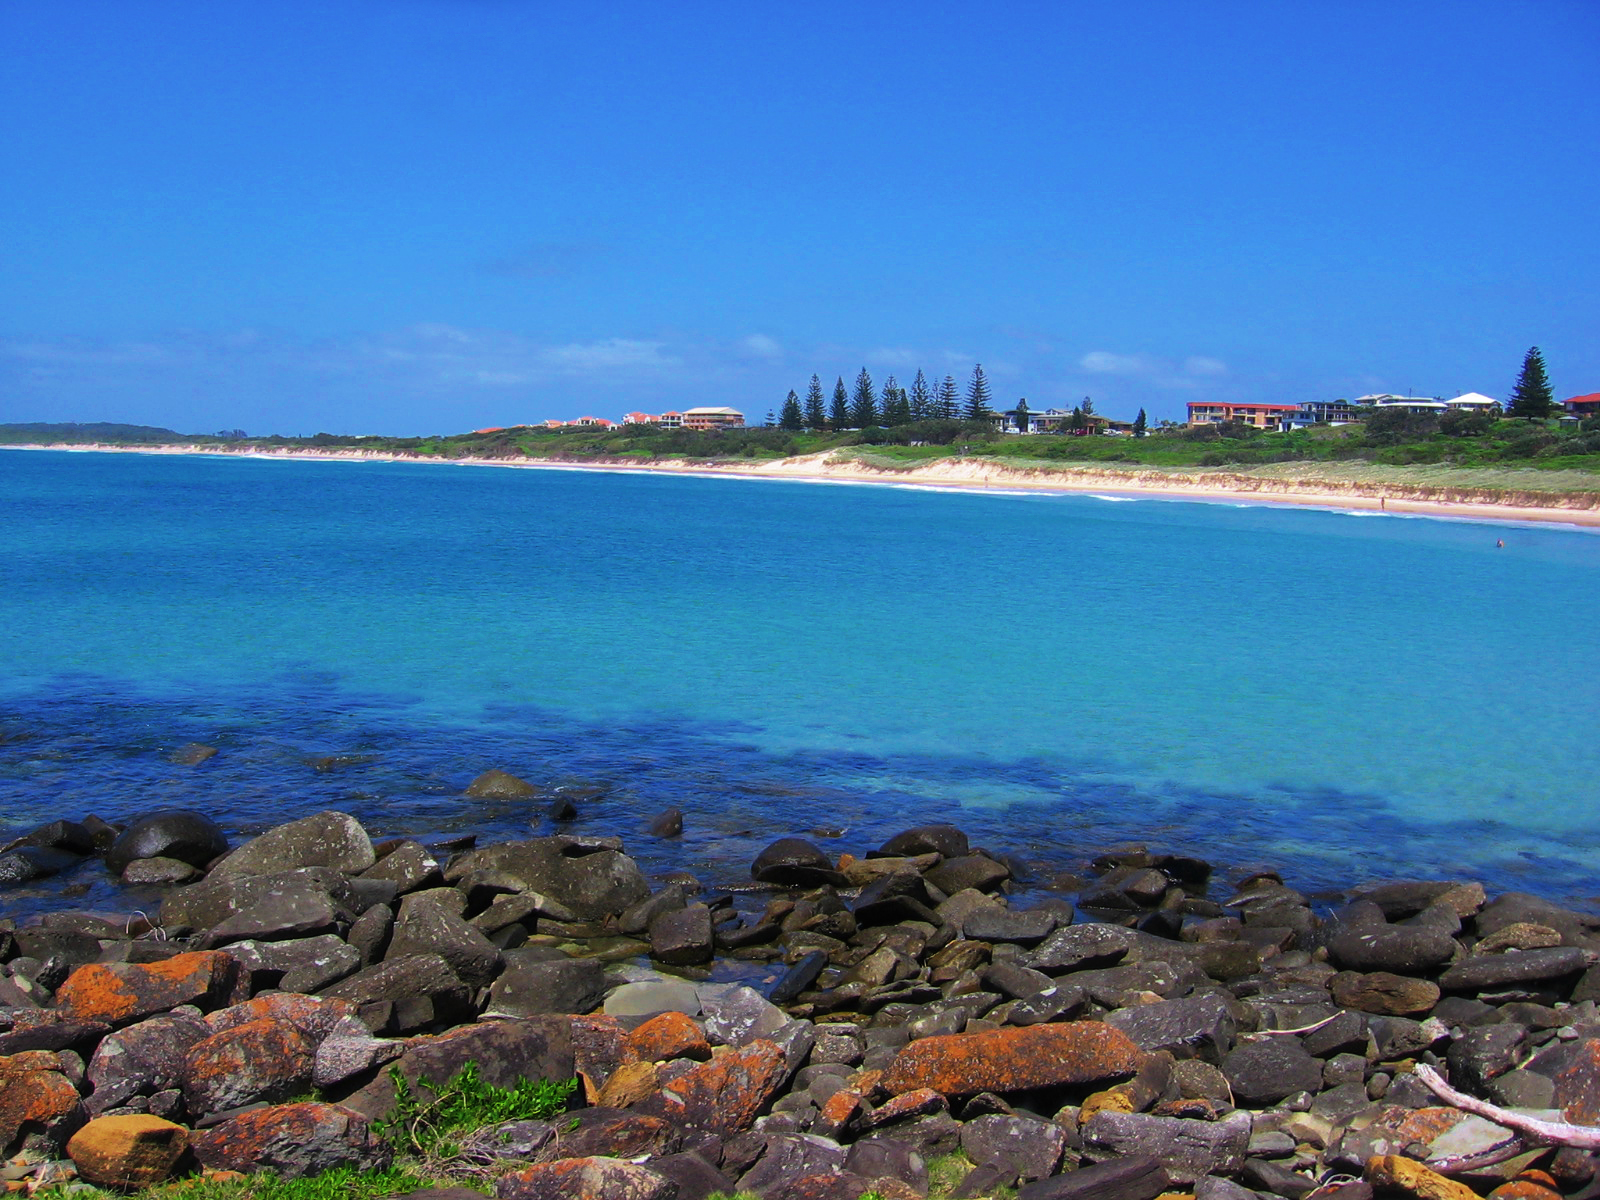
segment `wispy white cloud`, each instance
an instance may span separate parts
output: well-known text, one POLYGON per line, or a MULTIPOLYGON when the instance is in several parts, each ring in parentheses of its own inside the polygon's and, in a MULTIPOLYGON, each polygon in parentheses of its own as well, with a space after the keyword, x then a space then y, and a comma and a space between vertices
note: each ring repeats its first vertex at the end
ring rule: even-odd
POLYGON ((919 354, 912 349, 901 347, 879 347, 868 351, 863 357, 869 365, 902 369, 911 369, 919 365, 919 354))
POLYGON ((764 359, 777 359, 782 357, 785 349, 777 340, 767 335, 758 333, 747 336, 739 343, 741 351, 749 356, 764 359))
POLYGON ((1190 356, 1185 360, 1184 369, 1189 375, 1214 377, 1226 375, 1228 371, 1227 364, 1215 358, 1204 356, 1190 356))
POLYGON ((1091 351, 1082 356, 1079 362, 1080 367, 1091 372, 1103 374, 1130 375, 1146 374, 1156 369, 1156 364, 1147 356, 1139 354, 1127 355, 1104 351, 1091 351))
POLYGON ((575 343, 543 349, 537 355, 539 359, 569 372, 586 373, 677 366, 680 360, 663 353, 664 342, 613 338, 589 343, 575 343))

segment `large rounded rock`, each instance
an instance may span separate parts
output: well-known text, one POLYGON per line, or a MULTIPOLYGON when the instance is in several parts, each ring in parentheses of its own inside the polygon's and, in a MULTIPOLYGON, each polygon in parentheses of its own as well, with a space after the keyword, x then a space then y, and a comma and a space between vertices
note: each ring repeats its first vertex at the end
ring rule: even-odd
POLYGON ((122 1189, 147 1187, 167 1179, 188 1148, 190 1132, 181 1125, 147 1114, 128 1114, 97 1117, 90 1121, 68 1141, 67 1152, 84 1181, 101 1187, 122 1189))
POLYGON ((190 1015, 163 1013, 108 1035, 101 1040, 87 1066, 86 1077, 93 1089, 85 1104, 90 1112, 97 1113, 122 1105, 135 1095, 148 1095, 176 1087, 182 1080, 185 1057, 192 1046, 214 1032, 203 1019, 190 1015))
POLYGON ((1226 1056, 1221 1063, 1221 1070, 1234 1094, 1241 1103, 1252 1105, 1270 1105, 1301 1091, 1315 1093, 1320 1090, 1323 1080, 1323 1065, 1307 1053, 1299 1042, 1290 1037, 1275 1037, 1243 1045, 1226 1056))
POLYGON ((499 769, 492 769, 483 773, 472 781, 466 789, 466 795, 476 798, 503 800, 523 798, 535 795, 537 790, 534 786, 517 777, 499 769))
POLYGON ((761 851, 752 865, 752 878, 757 882, 787 887, 814 887, 824 885, 844 886, 845 880, 825 854, 815 845, 803 839, 790 837, 777 840, 761 851))
POLYGON ((468 887, 481 884, 494 890, 537 893, 560 904, 579 921, 600 920, 622 912, 650 895, 649 885, 634 860, 613 847, 559 836, 508 843, 469 851, 454 858, 445 870, 446 881, 468 887))
POLYGON ((113 873, 122 874, 133 861, 156 858, 172 859, 197 867, 202 867, 228 851, 228 841, 222 829, 209 818, 195 811, 174 809, 154 812, 137 820, 121 833, 106 854, 106 865, 113 873))
POLYGON ((249 1112, 192 1135, 192 1149, 201 1164, 212 1169, 248 1172, 269 1169, 290 1180, 317 1174, 342 1166, 371 1171, 386 1166, 392 1156, 387 1146, 372 1132, 366 1120, 345 1107, 319 1102, 305 1102, 268 1107, 249 1112))
POLYGON ((276 1103, 310 1087, 314 1073, 316 1046, 312 1039, 287 1021, 263 1019, 246 1022, 206 1037, 192 1046, 185 1059, 183 1089, 190 1114, 197 1117, 259 1102, 276 1103))
POLYGON ((1449 962, 1458 950, 1458 945, 1449 933, 1441 929, 1422 926, 1375 925, 1342 928, 1328 942, 1329 956, 1336 965, 1346 970, 1361 972, 1387 972, 1403 976, 1418 976, 1449 962))
POLYGON ((914 856, 929 853, 937 853, 946 858, 954 858, 968 855, 970 848, 967 835, 957 827, 945 824, 923 826, 906 830, 889 839, 876 853, 874 857, 914 856))
POLYGON ((213 1009, 229 995, 237 972, 233 957, 221 951, 186 952, 155 963, 94 963, 76 969, 56 992, 56 1009, 66 1020, 101 1021, 113 1026, 125 1026, 144 1017, 189 1003, 213 1009))
POLYGON ((358 874, 373 866, 376 860, 371 840, 359 822, 347 814, 327 811, 275 827, 242 846, 219 865, 213 874, 226 878, 248 875, 263 875, 309 867, 326 867, 348 874, 358 874))
POLYGON ((24 845, 0 854, 0 884, 15 884, 48 877, 69 869, 84 861, 81 857, 68 851, 47 847, 24 845))

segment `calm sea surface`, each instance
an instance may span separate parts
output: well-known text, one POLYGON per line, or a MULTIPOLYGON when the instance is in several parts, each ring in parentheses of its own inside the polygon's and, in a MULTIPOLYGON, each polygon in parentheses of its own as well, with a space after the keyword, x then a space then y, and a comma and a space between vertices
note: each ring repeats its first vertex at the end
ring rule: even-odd
MULTIPOLYGON (((710 879, 736 880, 764 842, 790 832, 846 830, 823 846, 860 852, 903 825, 947 818, 1048 872, 1124 840, 1192 851, 1234 867, 1274 863, 1309 890, 1379 877, 1461 875, 1574 901, 1600 894, 1600 635, 1600 536, 1581 531, 1237 505, 566 471, 49 452, 0 453, 0 834, 60 816, 122 818, 166 804, 200 807, 238 834, 330 806, 356 813, 375 834, 519 836, 546 829, 540 804, 484 806, 460 795, 477 772, 498 766, 540 784, 600 783, 610 790, 585 806, 578 829, 621 834, 653 870, 687 867, 710 879), (645 819, 672 804, 688 814, 682 842, 643 837, 645 819), (175 767, 165 755, 191 740, 221 748, 204 766, 175 767), (308 758, 352 756, 320 772, 308 758)), ((116 893, 89 867, 72 878, 0 897, 0 912, 59 902, 74 882, 108 904, 116 893)))

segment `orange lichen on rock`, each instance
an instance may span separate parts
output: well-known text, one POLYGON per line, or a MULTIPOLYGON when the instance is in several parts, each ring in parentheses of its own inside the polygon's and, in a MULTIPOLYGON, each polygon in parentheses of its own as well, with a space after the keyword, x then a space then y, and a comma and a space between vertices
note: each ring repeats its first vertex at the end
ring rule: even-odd
POLYGON ((748 1128, 788 1074, 784 1051, 770 1040, 760 1039, 741 1049, 726 1053, 690 1069, 641 1106, 640 1110, 664 1117, 675 1124, 726 1138, 748 1128))
POLYGON ((1079 1021, 922 1038, 906 1046, 888 1066, 880 1085, 892 1095, 929 1087, 946 1095, 970 1095, 988 1091, 1002 1093, 1057 1085, 1094 1083, 1132 1074, 1146 1056, 1123 1032, 1103 1023, 1079 1021))
POLYGON ((314 1071, 316 1047, 312 1039, 286 1020, 260 1019, 225 1029, 193 1044, 185 1058, 183 1086, 186 1100, 196 1113, 211 1113, 252 1103, 281 1101, 310 1084, 314 1071))
POLYGON ((1396 1155, 1370 1157, 1366 1166, 1366 1179, 1376 1187, 1404 1191, 1423 1200, 1480 1200, 1470 1187, 1441 1175, 1419 1162, 1396 1155))
POLYGON ((1519 1178, 1496 1188, 1489 1193, 1490 1200, 1560 1200, 1561 1193, 1553 1187, 1529 1179, 1519 1178))
POLYGON ((166 1179, 188 1148, 188 1129, 146 1113, 95 1117, 68 1141, 67 1152, 82 1178, 101 1187, 126 1188, 146 1187, 166 1179))
POLYGON ((179 954, 158 962, 142 964, 127 963, 89 964, 76 969, 63 983, 56 996, 56 1008, 65 1020, 100 1021, 117 1026, 184 1004, 206 1005, 224 998, 234 974, 234 958, 223 951, 202 951, 179 954))
POLYGON ((25 1125, 50 1126, 70 1115, 80 1105, 77 1089, 56 1067, 60 1061, 53 1052, 33 1051, 0 1058, 0 1149, 14 1141, 25 1125))
POLYGON ((627 1050, 643 1061, 657 1062, 680 1057, 694 1058, 703 1061, 711 1057, 711 1047, 699 1024, 685 1014, 673 1011, 661 1013, 642 1024, 626 1036, 624 1044, 627 1050))

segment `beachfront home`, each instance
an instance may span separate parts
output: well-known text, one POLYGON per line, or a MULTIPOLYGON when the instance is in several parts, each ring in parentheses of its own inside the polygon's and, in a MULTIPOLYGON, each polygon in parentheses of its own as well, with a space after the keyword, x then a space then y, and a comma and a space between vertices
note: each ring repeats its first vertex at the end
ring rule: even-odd
POLYGON ((664 429, 678 429, 684 427, 684 414, 674 411, 668 411, 656 418, 656 422, 664 429))
POLYGON ((1301 406, 1294 404, 1230 403, 1213 402, 1188 402, 1188 424, 1192 426, 1237 422, 1249 425, 1259 429, 1275 429, 1285 417, 1298 411, 1301 406))
POLYGON ((1483 394, 1474 392, 1458 396, 1445 402, 1448 410, 1457 411, 1479 412, 1487 414, 1494 414, 1501 410, 1502 406, 1500 402, 1483 394))
POLYGON ((1577 417, 1600 415, 1600 392, 1572 397, 1562 402, 1563 409, 1572 416, 1577 417))
POLYGON ((1444 401, 1434 398, 1388 395, 1374 395, 1360 398, 1359 403, 1370 403, 1374 408, 1397 409, 1416 414, 1431 414, 1438 415, 1448 411, 1448 406, 1444 401))
POLYGON ((605 429, 614 427, 614 422, 607 419, 590 416, 583 416, 568 424, 575 426, 605 429))
POLYGON ((698 407, 685 411, 682 415, 683 428, 703 430, 723 428, 738 428, 744 426, 744 414, 729 407, 698 407))
POLYGON ((1301 404, 1291 413, 1280 419, 1277 427, 1281 432, 1323 424, 1335 425, 1361 421, 1363 411, 1348 400, 1339 399, 1330 401, 1308 401, 1301 404))
POLYGON ((659 419, 658 417, 648 414, 640 412, 630 412, 625 415, 624 420, 624 424, 647 424, 656 423, 659 419))

